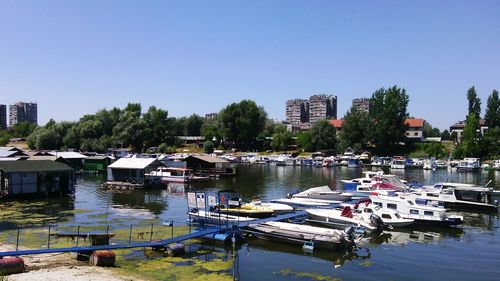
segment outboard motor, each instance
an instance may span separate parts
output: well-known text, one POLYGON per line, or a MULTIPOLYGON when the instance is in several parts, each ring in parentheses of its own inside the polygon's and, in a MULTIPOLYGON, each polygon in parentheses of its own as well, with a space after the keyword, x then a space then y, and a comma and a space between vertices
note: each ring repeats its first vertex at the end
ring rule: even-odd
POLYGON ((376 230, 382 231, 385 227, 385 225, 383 221, 380 217, 381 216, 375 215, 377 214, 372 214, 370 217, 370 222, 378 229, 376 230))

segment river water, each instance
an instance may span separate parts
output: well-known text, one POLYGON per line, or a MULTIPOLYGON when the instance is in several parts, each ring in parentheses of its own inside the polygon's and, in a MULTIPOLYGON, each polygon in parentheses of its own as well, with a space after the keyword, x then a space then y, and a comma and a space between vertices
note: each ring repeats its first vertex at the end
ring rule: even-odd
MULTIPOLYGON (((464 224, 456 227, 414 227, 401 231, 389 231, 366 240, 356 251, 347 253, 320 251, 310 254, 304 253, 300 246, 275 243, 252 239, 232 252, 234 266, 230 272, 235 279, 242 280, 474 280, 500 280, 500 221, 498 212, 451 212, 464 216, 464 224)), ((96 228, 103 228, 109 224, 112 228, 126 228, 130 225, 160 224, 166 220, 174 220, 175 224, 181 224, 186 221, 187 206, 184 192, 196 190, 216 192, 225 189, 235 190, 244 198, 251 199, 254 195, 266 200, 283 197, 294 190, 324 185, 341 189, 340 180, 361 177, 362 169, 298 167, 285 167, 270 165, 237 166, 238 176, 189 185, 171 185, 162 189, 122 192, 101 190, 100 185, 103 179, 99 177, 87 177, 79 180, 74 199, 57 199, 46 201, 12 201, 0 203, 0 234, 10 232, 0 243, 15 243, 15 237, 10 233, 18 227, 43 226, 50 224, 63 228, 72 229, 81 225, 96 228)), ((450 173, 445 170, 431 171, 408 170, 391 172, 407 180, 429 185, 440 180, 484 185, 491 180, 490 185, 500 190, 500 172, 450 173)))

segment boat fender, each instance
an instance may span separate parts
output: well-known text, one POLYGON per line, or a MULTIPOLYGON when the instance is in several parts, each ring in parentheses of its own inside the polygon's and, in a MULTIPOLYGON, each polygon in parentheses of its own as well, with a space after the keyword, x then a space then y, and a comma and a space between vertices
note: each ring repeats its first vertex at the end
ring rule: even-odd
POLYGON ((372 214, 370 217, 370 221, 378 230, 382 230, 385 226, 383 220, 380 218, 381 217, 375 214, 372 214))

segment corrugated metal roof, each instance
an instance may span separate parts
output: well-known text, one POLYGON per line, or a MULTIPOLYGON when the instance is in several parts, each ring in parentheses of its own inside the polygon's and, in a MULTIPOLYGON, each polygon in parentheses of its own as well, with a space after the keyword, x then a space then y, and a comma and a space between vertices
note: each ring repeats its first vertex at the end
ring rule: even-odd
POLYGON ((5 157, 10 157, 15 155, 19 152, 15 150, 10 151, 12 150, 0 150, 0 158, 5 157))
POLYGON ((38 161, 4 161, 0 162, 0 170, 7 172, 40 172, 61 171, 71 171, 74 169, 69 166, 62 163, 56 161, 44 160, 38 161))
POLYGON ((108 168, 123 169, 144 169, 155 162, 156 161, 160 164, 162 163, 158 161, 154 158, 120 158, 112 164, 108 166, 108 168))
POLYGON ((28 160, 47 160, 54 161, 59 158, 60 158, 58 155, 58 157, 51 155, 43 155, 41 156, 32 156, 27 159, 28 160))
POLYGON ((229 163, 229 161, 219 158, 211 156, 205 155, 192 155, 188 157, 187 156, 186 160, 192 157, 209 163, 229 163))
POLYGON ((88 157, 84 155, 76 152, 59 152, 51 151, 53 152, 49 152, 49 154, 59 157, 61 157, 65 159, 79 159, 86 158, 88 157))

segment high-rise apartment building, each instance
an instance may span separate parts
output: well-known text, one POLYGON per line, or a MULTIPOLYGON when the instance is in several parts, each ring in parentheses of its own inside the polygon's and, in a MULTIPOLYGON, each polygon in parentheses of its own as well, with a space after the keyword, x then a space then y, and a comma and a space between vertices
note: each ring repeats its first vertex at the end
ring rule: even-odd
POLYGON ((357 98, 352 100, 352 106, 357 110, 359 111, 368 113, 370 109, 370 99, 368 98, 357 98))
POLYGON ((37 124, 37 103, 31 103, 19 102, 9 106, 9 126, 12 126, 18 123, 25 122, 37 124))
POLYGON ((309 100, 309 122, 314 123, 321 120, 326 119, 333 118, 337 119, 337 97, 330 95, 312 95, 309 100))
POLYGON ((309 104, 307 100, 301 99, 291 99, 293 100, 288 100, 286 103, 286 121, 290 124, 296 124, 305 123, 309 121, 309 104))
POLYGON ((7 114, 6 105, 4 105, 0 104, 0 130, 5 130, 7 127, 7 114))

